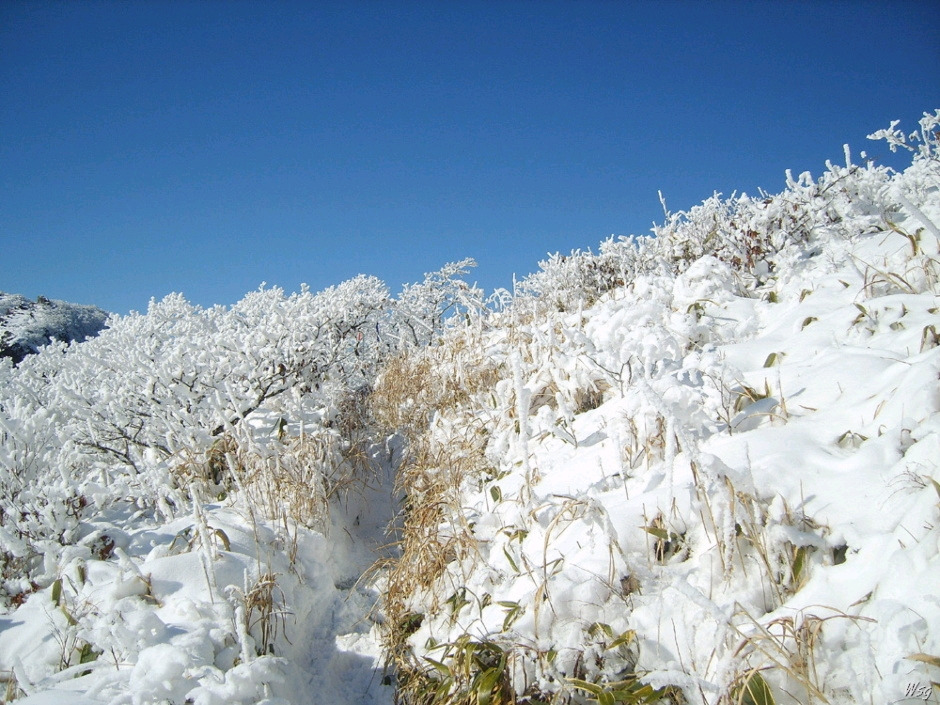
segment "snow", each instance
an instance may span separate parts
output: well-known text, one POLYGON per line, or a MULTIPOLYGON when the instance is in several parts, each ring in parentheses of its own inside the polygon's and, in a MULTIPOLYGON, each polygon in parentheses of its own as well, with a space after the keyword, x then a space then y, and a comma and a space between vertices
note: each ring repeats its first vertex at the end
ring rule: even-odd
MULTIPOLYGON (((11 666, 23 691, 37 693, 20 702, 107 703, 195 702, 200 703, 255 703, 263 700, 297 702, 298 693, 310 692, 336 703, 389 703, 392 690, 381 685, 381 656, 370 633, 372 624, 366 617, 377 595, 366 585, 335 584, 346 577, 339 569, 361 573, 365 566, 351 562, 330 566, 338 558, 322 534, 300 532, 298 556, 293 564, 285 556, 274 528, 262 523, 254 528, 250 519, 227 507, 208 505, 204 517, 215 536, 225 535, 226 547, 216 540, 217 556, 210 560, 178 537, 192 535, 193 521, 180 520, 162 526, 136 528, 121 535, 128 552, 116 547, 105 560, 87 552, 62 566, 62 604, 55 605, 48 589, 34 594, 0 624, 0 663, 11 666), (256 587, 267 577, 276 578, 270 627, 274 632, 275 653, 256 655, 255 636, 232 628, 240 610, 252 612, 256 621, 263 613, 256 587), (72 645, 69 639, 113 646, 90 663, 57 670, 72 645), (80 625, 73 637, 68 634, 70 618, 80 625)), ((88 535, 118 536, 115 525, 99 519, 100 530, 88 535)), ((370 497, 378 505, 382 496, 370 497)))
POLYGON ((712 198, 656 228, 656 237, 605 242, 599 252, 551 257, 513 293, 499 292, 487 310, 459 279, 463 265, 449 266, 392 299, 381 283, 365 277, 315 295, 259 290, 232 308, 203 311, 174 296, 112 325, 94 342, 47 348, 18 367, 0 366, 1 569, 6 613, 0 615, 0 670, 24 705, 391 703, 413 690, 476 703, 514 693, 519 702, 611 702, 618 691, 696 703, 737 703, 745 683, 765 683, 775 703, 919 702, 940 677, 940 541, 940 154, 934 132, 940 112, 925 117, 916 140, 892 127, 878 136, 914 150, 913 164, 901 174, 874 165, 831 166, 817 182, 804 173, 777 196, 712 198))

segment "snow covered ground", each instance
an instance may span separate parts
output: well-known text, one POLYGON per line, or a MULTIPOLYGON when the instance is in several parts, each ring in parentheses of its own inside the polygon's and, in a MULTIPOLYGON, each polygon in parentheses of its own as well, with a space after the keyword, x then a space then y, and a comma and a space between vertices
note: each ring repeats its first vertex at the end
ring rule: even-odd
POLYGON ((940 657, 940 193, 939 113, 925 118, 917 141, 892 129, 880 137, 914 147, 914 164, 900 175, 876 166, 832 165, 820 179, 790 177, 782 194, 719 199, 670 217, 651 239, 605 242, 600 252, 551 258, 495 311, 471 310, 438 332, 420 302, 439 291, 434 279, 403 294, 394 310, 415 342, 370 359, 369 336, 390 321, 386 294, 365 279, 338 296, 260 292, 230 310, 195 311, 171 299, 84 346, 50 348, 18 368, 0 368, 2 451, 0 669, 9 699, 29 705, 393 703, 396 686, 404 702, 888 703, 939 702, 940 657), (342 405, 362 397, 363 383, 375 387, 359 417, 342 405), (371 472, 353 478, 328 474, 352 463, 371 472), (105 408, 122 415, 119 429, 97 423, 105 408), (132 346, 163 335, 157 352, 132 346), (322 337, 308 350, 300 325, 322 337), (370 286, 371 304, 349 297, 370 286), (395 536, 383 531, 397 513, 395 536))
POLYGON ((382 539, 392 498, 386 483, 347 503, 347 511, 337 512, 332 525, 323 533, 297 528, 286 546, 284 532, 271 523, 217 503, 203 506, 196 515, 164 524, 144 522, 119 508, 83 523, 82 536, 62 562, 57 583, 29 598, 20 608, 0 618, 0 662, 16 679, 17 687, 30 696, 18 701, 28 704, 193 702, 207 704, 312 702, 384 704, 392 702, 392 689, 382 685, 381 659, 370 614, 378 596, 371 586, 356 582, 375 557, 372 551, 382 539), (110 645, 110 649, 94 655, 83 644, 110 645), (200 534, 208 537, 209 550, 202 550, 200 534))

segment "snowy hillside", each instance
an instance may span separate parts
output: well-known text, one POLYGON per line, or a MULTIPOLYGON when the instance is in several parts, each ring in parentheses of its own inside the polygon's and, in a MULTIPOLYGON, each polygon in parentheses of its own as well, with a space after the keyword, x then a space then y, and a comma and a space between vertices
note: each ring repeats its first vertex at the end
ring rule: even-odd
POLYGON ((108 315, 105 311, 93 306, 79 305, 40 297, 35 303, 22 296, 0 292, 0 357, 10 357, 16 364, 27 355, 37 352, 40 347, 54 341, 81 341, 98 333, 105 325, 108 315))
POLYGON ((940 474, 940 314, 938 310, 940 179, 934 118, 924 122, 924 140, 933 140, 903 175, 855 165, 834 166, 816 183, 804 174, 779 195, 709 201, 659 228, 656 240, 605 244, 600 254, 553 259, 530 284, 542 297, 516 301, 487 324, 458 330, 442 345, 415 352, 387 374, 377 387, 378 407, 391 427, 405 429, 411 451, 400 472, 407 498, 402 559, 389 574, 386 644, 395 658, 407 702, 506 702, 887 703, 930 694, 940 675, 940 474), (598 301, 579 285, 593 274, 598 301))
POLYGON ((598 252, 551 257, 513 292, 499 292, 488 302, 461 280, 471 262, 452 264, 393 297, 379 281, 364 276, 317 294, 259 289, 231 308, 199 309, 175 295, 119 320, 83 346, 53 346, 0 372, 0 673, 7 680, 4 701, 41 704, 404 703, 940 703, 940 257, 940 114, 939 110, 909 136, 892 127, 874 135, 914 157, 903 173, 846 158, 818 178, 790 176, 781 194, 710 199, 688 212, 673 214, 649 237, 606 241, 598 252))

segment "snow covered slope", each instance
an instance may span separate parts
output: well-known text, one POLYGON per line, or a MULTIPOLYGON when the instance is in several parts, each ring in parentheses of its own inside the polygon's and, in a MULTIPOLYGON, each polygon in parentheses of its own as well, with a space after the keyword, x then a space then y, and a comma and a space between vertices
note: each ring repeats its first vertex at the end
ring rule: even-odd
POLYGON ((65 341, 81 341, 98 333, 105 325, 108 313, 94 306, 79 305, 40 297, 35 303, 22 296, 0 292, 0 357, 11 357, 16 364, 27 355, 37 352, 40 347, 54 340, 65 341))
POLYGON ((386 644, 395 657, 406 702, 493 702, 896 703, 938 698, 930 683, 940 681, 940 258, 940 165, 936 148, 938 113, 922 123, 925 147, 903 175, 870 166, 833 166, 817 183, 804 174, 779 195, 711 201, 673 218, 652 239, 551 260, 531 286, 541 297, 516 301, 496 319, 458 331, 438 348, 424 349, 388 374, 376 390, 388 424, 404 429, 412 448, 401 474, 408 494, 403 557, 389 576, 386 644), (577 284, 584 272, 607 273, 608 290, 593 304, 577 284))

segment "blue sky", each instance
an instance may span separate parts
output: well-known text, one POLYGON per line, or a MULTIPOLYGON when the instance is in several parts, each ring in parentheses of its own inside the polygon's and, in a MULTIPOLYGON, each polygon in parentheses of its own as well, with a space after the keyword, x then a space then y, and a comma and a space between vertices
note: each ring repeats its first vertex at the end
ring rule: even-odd
POLYGON ((296 2, 3 2, 0 6, 0 290, 94 304, 123 314, 176 290, 198 304, 232 303, 264 281, 295 291, 303 281, 317 290, 364 272, 385 279, 393 290, 450 261, 470 256, 480 263, 472 278, 489 291, 533 271, 548 252, 594 247, 609 235, 645 234, 662 216, 658 189, 672 210, 686 209, 715 193, 780 191, 786 168, 820 174, 826 159, 841 160, 843 143, 890 161, 890 152, 864 136, 898 118, 910 130, 924 111, 940 108, 940 4, 928 2, 296 2))

